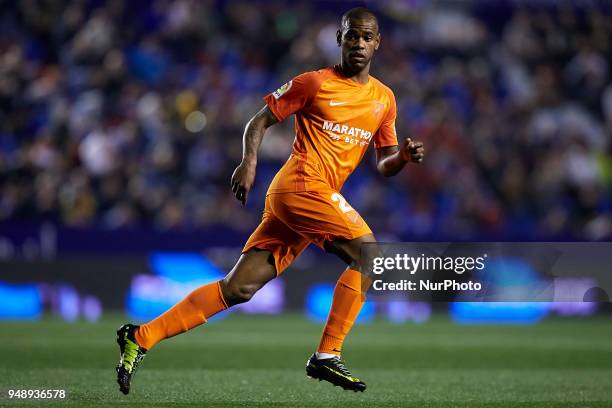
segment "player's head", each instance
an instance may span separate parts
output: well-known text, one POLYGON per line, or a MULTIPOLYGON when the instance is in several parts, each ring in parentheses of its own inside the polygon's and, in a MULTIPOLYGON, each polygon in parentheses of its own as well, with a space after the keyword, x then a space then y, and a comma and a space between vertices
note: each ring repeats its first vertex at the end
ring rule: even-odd
POLYGON ((358 73, 368 66, 375 50, 377 50, 380 44, 380 36, 377 17, 369 10, 363 7, 358 7, 349 10, 342 16, 340 29, 337 32, 337 41, 342 50, 342 59, 343 65, 358 73))

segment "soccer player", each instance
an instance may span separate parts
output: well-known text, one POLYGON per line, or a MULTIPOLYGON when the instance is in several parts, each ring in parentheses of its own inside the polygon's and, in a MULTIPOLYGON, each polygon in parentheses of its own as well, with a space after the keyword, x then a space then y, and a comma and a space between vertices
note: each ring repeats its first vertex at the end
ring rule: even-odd
POLYGON ((398 145, 395 127, 396 103, 391 90, 369 74, 371 60, 381 41, 377 18, 366 8, 354 8, 343 14, 336 41, 341 49, 341 64, 299 75, 264 98, 266 104, 246 125, 243 138, 243 159, 231 177, 232 192, 244 206, 255 179, 258 149, 267 128, 294 114, 296 135, 291 156, 277 174, 268 189, 262 221, 247 241, 236 264, 224 279, 195 289, 188 296, 156 319, 140 326, 125 324, 117 332, 121 355, 117 370, 120 390, 125 394, 129 393, 132 376, 146 353, 160 341, 184 332, 204 323, 213 315, 229 307, 247 301, 265 284, 281 274, 310 243, 314 243, 326 251, 337 255, 349 265, 336 283, 330 312, 317 350, 307 361, 306 372, 309 377, 327 381, 348 390, 364 391, 367 385, 349 371, 340 357, 343 343, 361 309, 368 280, 360 272, 360 249, 362 244, 375 242, 374 235, 365 222, 340 193, 343 184, 361 160, 372 139, 376 149, 377 169, 384 177, 395 176, 409 161, 422 162, 424 153, 423 145, 408 138, 398 145))

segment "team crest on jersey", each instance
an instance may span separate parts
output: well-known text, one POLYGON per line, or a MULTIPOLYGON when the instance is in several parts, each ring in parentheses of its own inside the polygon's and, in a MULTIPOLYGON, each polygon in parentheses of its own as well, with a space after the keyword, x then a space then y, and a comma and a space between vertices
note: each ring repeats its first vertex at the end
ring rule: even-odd
POLYGON ((275 91, 274 90, 273 95, 275 99, 279 99, 282 95, 289 91, 292 85, 292 80, 290 80, 290 81, 286 83, 279 88, 275 91))
POLYGON ((380 116, 382 113, 384 108, 384 104, 381 102, 377 101, 373 101, 373 111, 376 116, 380 116))

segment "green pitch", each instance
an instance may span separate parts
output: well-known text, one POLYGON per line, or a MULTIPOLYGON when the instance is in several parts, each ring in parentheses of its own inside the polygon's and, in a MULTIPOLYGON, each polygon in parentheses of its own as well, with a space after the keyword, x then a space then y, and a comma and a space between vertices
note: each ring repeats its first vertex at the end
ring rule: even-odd
POLYGON ((260 407, 354 407, 612 407, 612 319, 553 319, 534 326, 456 326, 442 316, 422 325, 397 325, 381 322, 357 326, 345 344, 345 358, 350 369, 369 384, 364 394, 349 392, 305 377, 304 364, 318 342, 321 326, 307 321, 301 316, 255 317, 233 314, 227 318, 162 343, 148 354, 136 376, 129 397, 119 393, 114 370, 118 353, 115 341, 115 330, 123 320, 114 317, 95 324, 83 323, 69 324, 52 320, 33 323, 0 323, 0 406, 167 407, 224 407, 237 406, 260 407), (7 389, 66 389, 67 399, 59 401, 16 401, 7 399, 7 389))

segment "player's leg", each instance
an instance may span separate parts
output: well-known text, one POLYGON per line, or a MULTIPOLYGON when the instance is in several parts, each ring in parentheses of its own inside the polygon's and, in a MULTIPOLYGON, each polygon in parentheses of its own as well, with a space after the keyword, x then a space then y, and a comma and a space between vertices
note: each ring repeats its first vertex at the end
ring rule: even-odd
POLYGON ((248 301, 254 294, 258 290, 277 275, 274 259, 270 251, 253 249, 242 255, 230 273, 223 279, 197 288, 170 309, 153 320, 141 326, 137 326, 129 324, 123 325, 117 332, 117 339, 120 349, 120 360, 117 368, 118 380, 120 391, 125 394, 129 393, 131 380, 134 373, 147 351, 160 341, 187 331, 206 322, 208 318, 223 310, 236 304, 248 301))
POLYGON ((236 265, 224 279, 220 281, 221 292, 228 307, 249 301, 256 292, 260 289, 268 282, 277 276, 277 271, 275 265, 275 260, 271 252, 267 250, 257 248, 253 248, 242 255, 236 265))
POLYGON ((162 340, 186 331, 203 323, 211 316, 230 306, 247 301, 267 282, 282 273, 310 242, 296 232, 289 228, 272 214, 269 207, 271 199, 267 197, 262 221, 250 237, 244 247, 240 258, 235 266, 224 279, 201 287, 195 290, 175 306, 154 320, 141 326, 123 325, 118 332, 118 342, 120 346, 121 357, 117 372, 121 391, 128 394, 131 378, 146 351, 162 340))
POLYGON ((160 341, 174 336, 189 330, 206 322, 208 318, 223 310, 236 304, 246 302, 266 283, 276 276, 276 271, 273 258, 269 251, 255 249, 241 255, 237 263, 224 279, 197 288, 186 297, 166 312, 150 322, 143 325, 135 332, 135 337, 139 345, 148 350, 160 341))
POLYGON ((373 234, 368 234, 352 240, 338 239, 326 242, 325 247, 328 252, 336 254, 349 265, 338 280, 333 293, 332 303, 326 324, 317 350, 308 361, 306 369, 309 376, 320 379, 324 379, 344 388, 356 391, 362 391, 366 390, 366 384, 358 378, 351 374, 340 357, 344 340, 351 329, 359 314, 365 300, 365 294, 371 283, 371 278, 361 273, 362 244, 376 242, 373 234))
POLYGON ((352 327, 360 311, 365 300, 365 294, 371 283, 371 279, 361 271, 362 245, 376 242, 372 233, 352 240, 338 239, 326 243, 325 247, 328 252, 335 254, 345 261, 348 266, 336 283, 330 311, 317 352, 329 357, 333 355, 340 356, 344 339, 352 327))
POLYGON ((370 229, 359 215, 338 192, 323 186, 315 191, 287 195, 284 200, 273 200, 270 207, 275 216, 291 228, 327 251, 336 254, 350 266, 339 279, 335 289, 330 313, 319 348, 319 354, 315 353, 307 362, 307 374, 311 377, 328 381, 343 388, 358 391, 365 391, 365 384, 349 372, 340 358, 340 353, 344 339, 351 328, 363 304, 365 291, 370 282, 359 271, 362 244, 375 241, 370 229))

